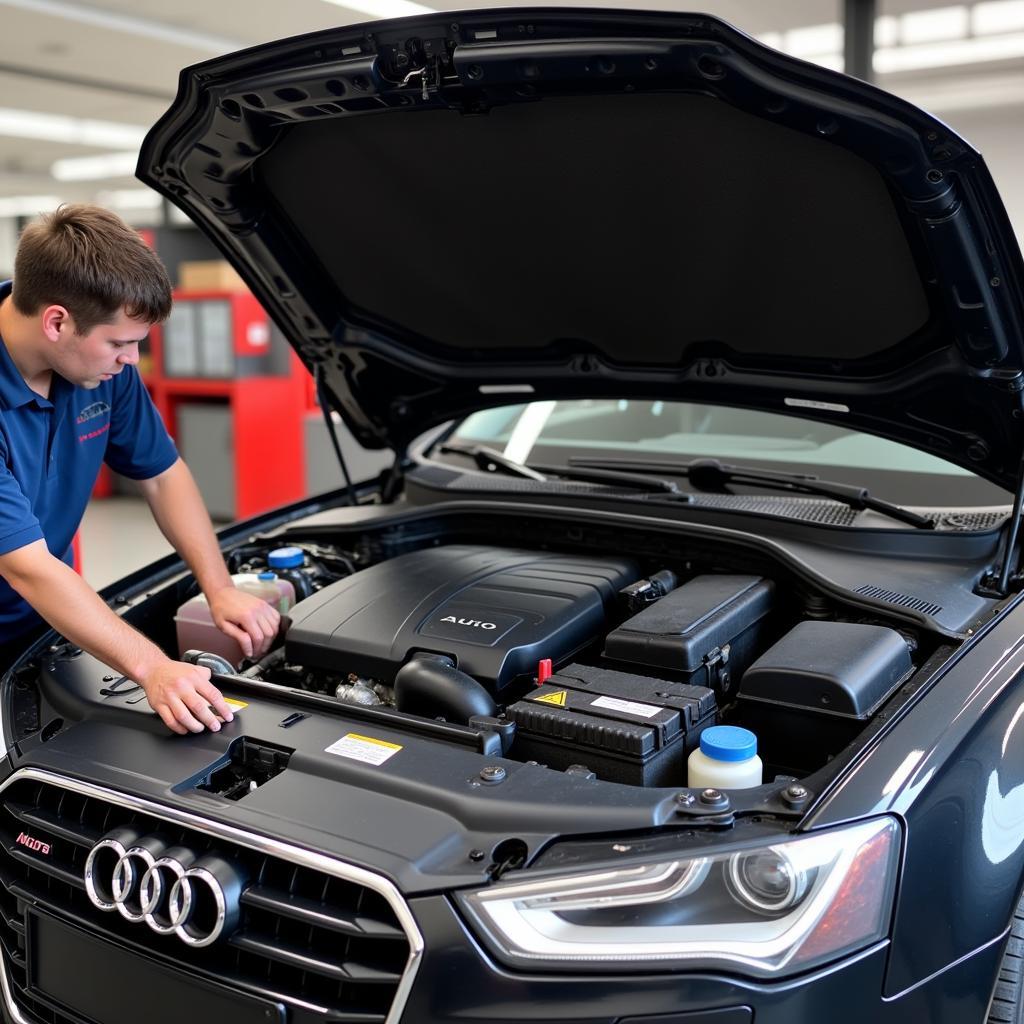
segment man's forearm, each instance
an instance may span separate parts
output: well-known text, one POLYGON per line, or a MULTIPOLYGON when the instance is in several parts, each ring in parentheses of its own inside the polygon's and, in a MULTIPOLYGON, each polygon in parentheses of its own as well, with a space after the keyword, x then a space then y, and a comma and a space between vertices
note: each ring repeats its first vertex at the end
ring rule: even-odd
POLYGON ((231 579, 226 567, 208 514, 192 475, 185 463, 180 459, 160 476, 139 483, 141 490, 161 531, 190 568, 205 595, 209 598, 218 590, 231 585, 231 579))
POLYGON ((210 682, 210 669, 172 661, 161 649, 114 614, 88 584, 63 562, 50 554, 44 541, 40 540, 0 556, 0 573, 25 601, 62 634, 106 664, 143 686, 150 704, 170 730, 180 734, 220 728, 218 717, 230 722, 232 713, 219 690, 210 682))
POLYGON ((38 541, 31 552, 26 549, 4 557, 6 580, 44 619, 71 641, 130 678, 141 682, 158 666, 169 660, 162 650, 118 617, 76 572, 46 551, 44 543, 38 541))

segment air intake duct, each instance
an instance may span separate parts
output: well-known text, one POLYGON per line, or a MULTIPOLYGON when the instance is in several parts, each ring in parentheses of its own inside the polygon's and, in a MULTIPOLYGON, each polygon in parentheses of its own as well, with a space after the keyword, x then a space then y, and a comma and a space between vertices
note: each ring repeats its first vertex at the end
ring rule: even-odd
POLYGON ((394 684, 396 706, 401 712, 433 718, 440 715, 450 721, 466 725, 472 716, 495 716, 497 706, 485 688, 472 677, 456 668, 454 661, 442 655, 420 654, 411 659, 396 674, 394 684))

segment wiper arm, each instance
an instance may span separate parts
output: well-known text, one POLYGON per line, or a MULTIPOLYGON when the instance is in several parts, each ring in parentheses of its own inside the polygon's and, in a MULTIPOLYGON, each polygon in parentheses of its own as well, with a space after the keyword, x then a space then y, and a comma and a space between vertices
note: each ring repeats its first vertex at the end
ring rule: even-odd
POLYGON ((490 472, 502 472, 507 475, 539 481, 547 480, 544 474, 512 460, 496 450, 484 445, 445 444, 439 449, 442 454, 456 454, 466 456, 472 459, 480 469, 490 472))
POLYGON ((570 467, 532 464, 533 468, 541 471, 549 476, 558 476, 566 479, 602 483, 627 485, 643 491, 669 494, 682 501, 689 501, 692 497, 681 490, 674 481, 649 475, 644 472, 634 472, 602 466, 577 464, 570 458, 570 467))
POLYGON ((767 472, 751 468, 724 464, 715 459, 700 459, 681 464, 675 464, 663 461, 634 461, 572 457, 568 460, 572 467, 600 468, 611 469, 615 467, 627 468, 634 473, 661 472, 673 473, 686 477, 697 490, 722 492, 727 484, 769 487, 797 493, 812 494, 834 499, 858 510, 870 509, 921 529, 934 529, 934 523, 931 519, 881 499, 873 497, 866 488, 821 480, 811 475, 767 472))
POLYGON ((502 472, 508 475, 542 482, 547 481, 552 477, 609 484, 624 484, 646 492, 667 493, 685 501, 690 500, 690 496, 681 491, 674 481, 650 476, 643 472, 635 472, 599 467, 567 467, 552 465, 524 465, 485 445, 444 444, 439 450, 443 454, 457 454, 471 458, 479 468, 489 472, 502 472))

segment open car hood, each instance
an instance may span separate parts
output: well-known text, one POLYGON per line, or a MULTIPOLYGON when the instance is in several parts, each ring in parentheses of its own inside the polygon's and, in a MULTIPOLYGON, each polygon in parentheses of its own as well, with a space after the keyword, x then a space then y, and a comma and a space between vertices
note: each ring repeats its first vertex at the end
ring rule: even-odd
POLYGON ((397 449, 431 425, 488 405, 555 397, 651 397, 726 404, 806 416, 905 442, 1015 490, 1023 444, 1024 266, 1003 206, 980 155, 939 121, 868 84, 783 56, 708 16, 546 9, 507 9, 380 22, 291 38, 185 69, 174 104, 144 141, 138 176, 191 216, 235 266, 312 370, 321 372, 348 425, 364 445, 397 449))

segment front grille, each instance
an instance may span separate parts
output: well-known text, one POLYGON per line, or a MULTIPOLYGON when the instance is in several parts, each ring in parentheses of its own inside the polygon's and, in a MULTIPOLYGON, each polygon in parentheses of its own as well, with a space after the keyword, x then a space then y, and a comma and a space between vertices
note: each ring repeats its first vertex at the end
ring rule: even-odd
POLYGON ((254 836, 251 847, 242 839, 225 840, 215 824, 175 821, 182 816, 168 810, 168 818, 146 805, 144 811, 122 805, 119 795, 29 772, 17 774, 3 791, 0 818, 0 940, 15 1002, 29 1018, 50 1024, 73 1024, 73 1020, 32 996, 27 989, 25 915, 29 905, 68 919, 124 947, 150 955, 187 973, 290 1005, 289 1021, 295 1024, 330 1021, 339 1024, 380 1024, 398 1017, 418 949, 418 935, 411 939, 402 924, 382 879, 379 891, 361 881, 363 873, 295 850, 276 846, 273 856, 259 847, 268 845, 254 836), (235 864, 249 881, 241 896, 239 923, 230 935, 205 948, 191 948, 174 935, 159 935, 147 926, 96 908, 86 894, 83 871, 89 850, 106 832, 127 825, 189 847, 199 855, 215 852, 235 864), (49 853, 42 852, 37 843, 49 844, 49 853))

